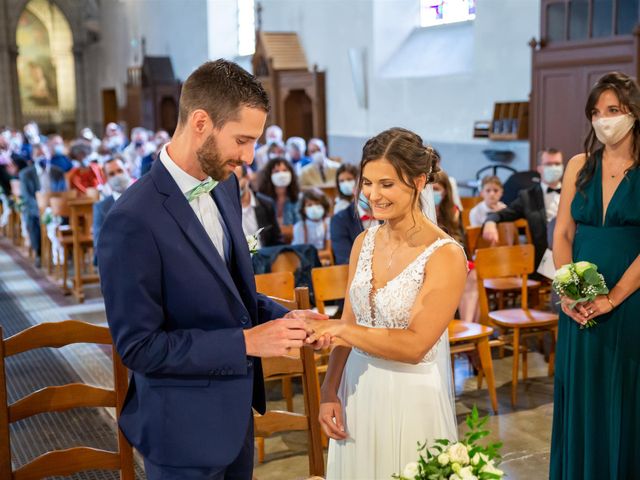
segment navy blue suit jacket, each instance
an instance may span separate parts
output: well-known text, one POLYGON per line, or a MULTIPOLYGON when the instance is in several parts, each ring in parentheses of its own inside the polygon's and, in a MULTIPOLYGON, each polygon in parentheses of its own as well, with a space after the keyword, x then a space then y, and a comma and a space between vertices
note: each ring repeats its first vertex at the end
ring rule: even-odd
POLYGON ((234 175, 216 187, 212 195, 224 219, 230 238, 231 258, 229 267, 219 254, 181 191, 162 163, 155 161, 150 172, 125 191, 108 214, 100 235, 98 253, 102 286, 108 321, 117 350, 126 366, 133 371, 119 425, 128 439, 143 455, 154 463, 178 467, 199 466, 227 466, 236 458, 246 437, 253 406, 262 413, 265 409, 264 387, 260 360, 246 356, 243 329, 285 315, 285 309, 256 292, 250 254, 242 227, 238 182, 234 175))
POLYGON ((330 224, 330 235, 332 248, 336 265, 348 264, 352 247, 354 242, 358 235, 364 231, 362 223, 357 212, 354 204, 350 204, 348 207, 334 215, 330 224))

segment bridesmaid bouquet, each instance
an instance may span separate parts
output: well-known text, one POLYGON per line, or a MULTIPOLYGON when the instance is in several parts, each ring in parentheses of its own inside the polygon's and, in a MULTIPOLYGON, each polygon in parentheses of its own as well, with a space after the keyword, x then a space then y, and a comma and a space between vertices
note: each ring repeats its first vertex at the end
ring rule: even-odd
POLYGON ((483 446, 477 443, 482 438, 489 435, 489 431, 483 429, 489 417, 480 418, 476 407, 474 406, 471 414, 467 416, 466 423, 469 429, 462 441, 453 443, 446 439, 437 439, 434 445, 418 444, 419 460, 406 465, 402 475, 393 475, 393 479, 402 480, 478 480, 501 479, 505 473, 497 468, 501 458, 499 451, 502 445, 501 443, 493 443, 483 446))
MULTIPOLYGON (((602 274, 598 273, 598 268, 595 264, 585 261, 581 261, 564 265, 556 271, 552 287, 557 294, 568 297, 573 301, 569 306, 571 310, 579 303, 588 301, 592 301, 599 295, 606 295, 609 291, 602 274)), ((586 322, 585 327, 593 327, 598 323, 594 320, 590 319, 586 322)))

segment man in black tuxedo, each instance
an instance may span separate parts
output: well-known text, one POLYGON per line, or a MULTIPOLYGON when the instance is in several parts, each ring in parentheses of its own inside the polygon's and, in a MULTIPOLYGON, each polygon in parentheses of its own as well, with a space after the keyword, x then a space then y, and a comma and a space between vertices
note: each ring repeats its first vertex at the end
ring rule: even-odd
POLYGON ((235 172, 238 177, 239 182, 242 211, 242 224, 245 235, 252 235, 262 228, 259 238, 259 247, 265 247, 279 245, 284 243, 280 228, 277 221, 275 205, 274 201, 269 197, 261 193, 252 191, 251 186, 251 172, 246 165, 236 167, 235 172))
MULTIPOLYGON (((489 214, 483 226, 483 238, 487 241, 495 244, 498 240, 497 222, 510 222, 523 218, 528 221, 535 250, 535 269, 539 264, 545 251, 549 247, 548 238, 549 225, 557 215, 563 170, 563 157, 561 152, 556 149, 550 148, 540 152, 538 156, 538 165, 537 169, 541 176, 541 182, 527 189, 519 191, 517 198, 503 210, 489 214)), ((554 221, 551 225, 555 225, 554 221)))

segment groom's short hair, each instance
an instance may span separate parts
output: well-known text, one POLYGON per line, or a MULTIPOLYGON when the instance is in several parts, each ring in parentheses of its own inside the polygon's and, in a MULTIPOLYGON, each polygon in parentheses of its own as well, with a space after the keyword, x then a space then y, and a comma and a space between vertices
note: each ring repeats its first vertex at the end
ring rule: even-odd
POLYGON ((268 96, 260 82, 251 74, 235 63, 222 59, 204 63, 191 74, 183 84, 180 98, 178 122, 178 126, 183 126, 187 121, 189 116, 194 110, 201 109, 207 112, 216 128, 220 128, 227 122, 236 118, 242 106, 257 108, 268 112, 270 107, 268 96))

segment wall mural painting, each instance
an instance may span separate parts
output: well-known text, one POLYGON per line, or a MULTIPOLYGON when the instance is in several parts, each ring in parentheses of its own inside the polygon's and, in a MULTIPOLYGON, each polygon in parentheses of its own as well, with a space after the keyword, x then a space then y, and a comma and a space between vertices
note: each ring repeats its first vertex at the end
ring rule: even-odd
POLYGON ((58 124, 72 120, 75 115, 75 81, 74 62, 72 52, 72 35, 68 22, 60 10, 54 3, 47 0, 31 0, 26 6, 19 19, 16 37, 18 48, 17 68, 18 73, 21 107, 24 119, 31 119, 49 124, 58 124))

